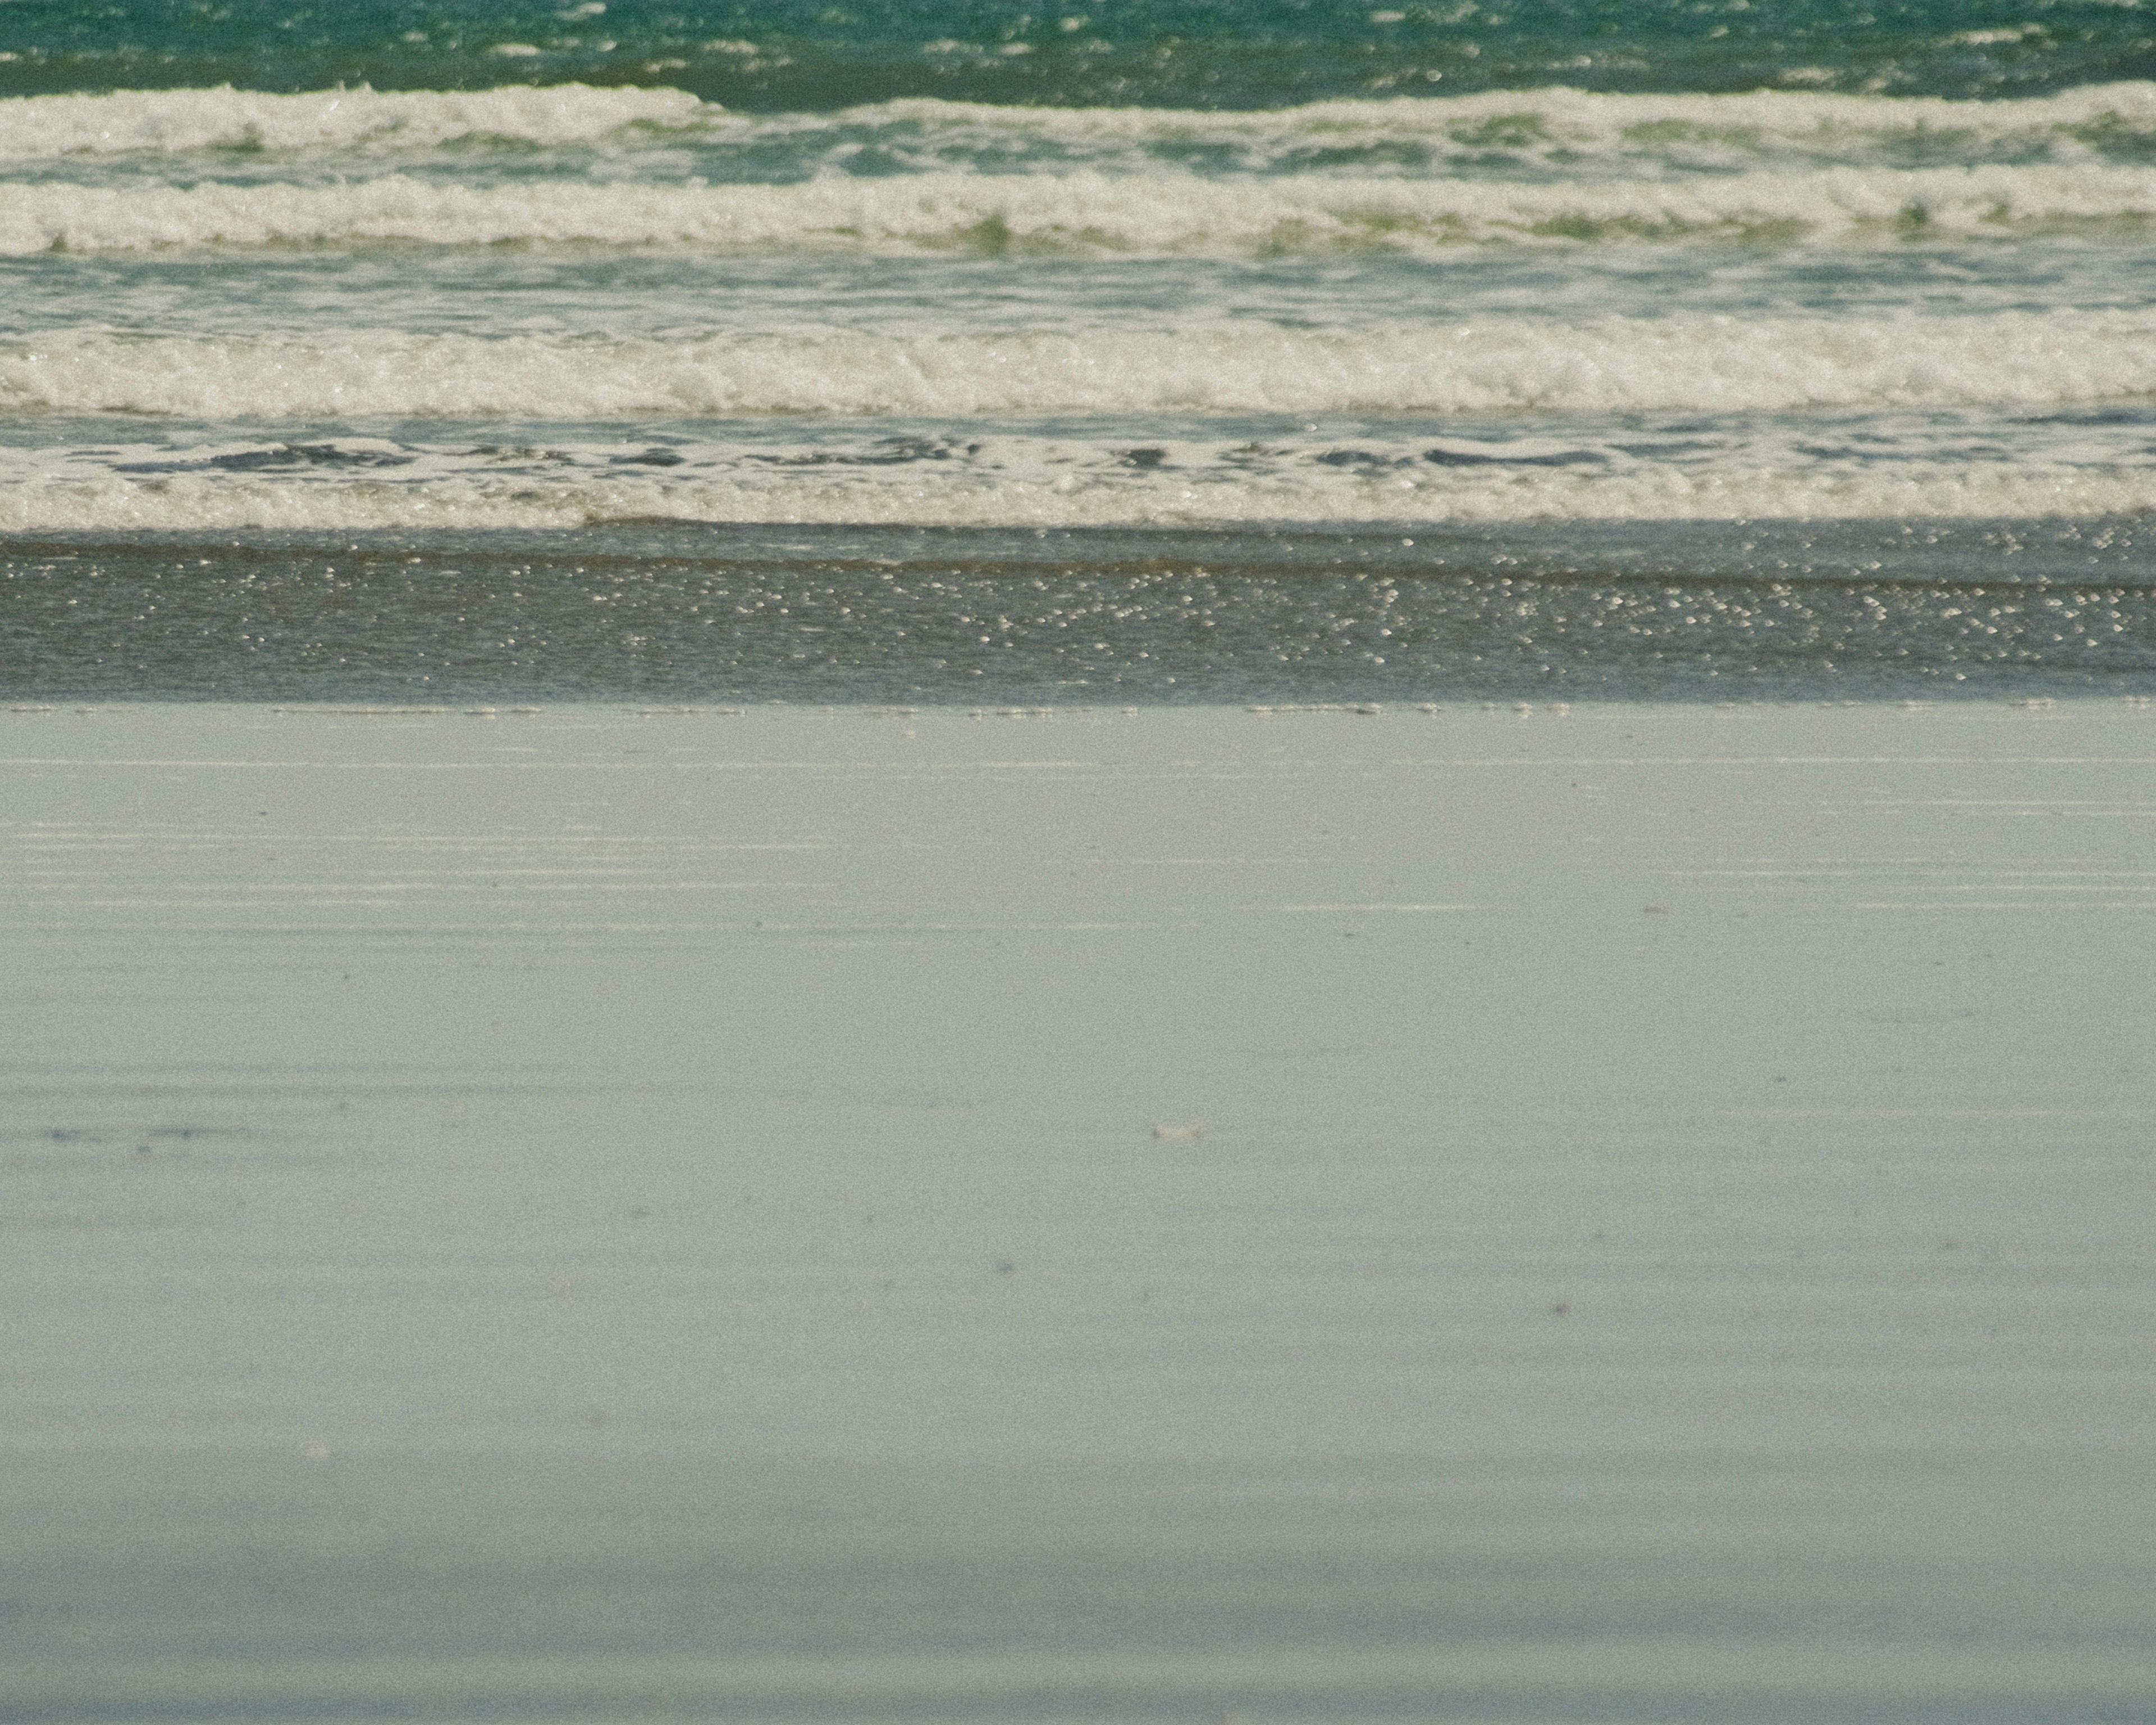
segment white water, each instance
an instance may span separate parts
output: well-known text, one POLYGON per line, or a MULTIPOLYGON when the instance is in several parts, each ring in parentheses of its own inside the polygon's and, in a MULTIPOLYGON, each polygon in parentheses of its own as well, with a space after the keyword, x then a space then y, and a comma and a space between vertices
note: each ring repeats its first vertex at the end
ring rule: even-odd
POLYGON ((2140 225, 2156 217, 2156 167, 1989 166, 1913 170, 1848 168, 1722 178, 1559 184, 1336 177, 1222 182, 1190 174, 1014 176, 934 173, 888 179, 829 178, 778 186, 619 185, 553 180, 493 187, 442 184, 397 174, 346 184, 99 187, 53 182, 12 187, 0 206, 0 254, 391 242, 425 246, 484 246, 516 243, 897 253, 1027 251, 1042 254, 1269 256, 1391 251, 1435 258, 1457 245, 1763 239, 1845 243, 1923 232, 1943 238, 2008 239, 2045 227, 2140 225))
POLYGON ((904 337, 844 329, 671 340, 572 336, 343 335, 311 339, 162 336, 66 331, 0 342, 0 413, 37 410, 306 420, 341 416, 611 419, 704 415, 1086 413, 1134 417, 1173 411, 1277 413, 1789 410, 1808 408, 2069 404, 2133 399, 2156 392, 2156 309, 1876 319, 1612 318, 1584 325, 1518 318, 1329 331, 1257 326, 904 337))
POLYGON ((1225 114, 1007 109, 914 100, 825 115, 740 116, 669 90, 112 94, 0 105, 0 527, 520 525, 637 518, 1052 523, 2098 514, 2150 507, 2156 334, 2156 84, 1991 104, 1818 95, 1592 96, 1563 90, 1225 114), (1430 456, 1444 439, 1492 444, 1487 461, 1430 456))
POLYGON ((401 479, 184 475, 145 480, 114 477, 42 477, 0 491, 0 531, 87 530, 547 528, 644 521, 1065 526, 1367 521, 1400 524, 1544 520, 1680 521, 2094 516, 2156 510, 2156 465, 2005 471, 1948 460, 1872 472, 1793 466, 1691 471, 1496 470, 1464 478, 1429 470, 1373 479, 1316 466, 1249 480, 1224 467, 1201 473, 1131 474, 1097 452, 1088 467, 1075 470, 1036 460, 950 474, 939 469, 783 470, 687 479, 583 472, 557 478, 460 473, 401 479))
POLYGON ((74 157, 176 155, 199 151, 271 153, 415 151, 475 140, 501 143, 556 145, 608 138, 634 125, 675 128, 703 121, 712 110, 687 93, 669 90, 601 89, 573 85, 547 89, 514 86, 472 92, 342 90, 284 95, 231 89, 47 95, 0 101, 0 160, 33 162, 74 157))
POLYGON ((672 90, 510 87, 474 92, 337 90, 285 95, 224 89, 45 96, 0 100, 0 161, 25 162, 218 152, 243 157, 355 152, 375 161, 449 146, 598 146, 627 155, 695 146, 789 145, 803 160, 841 162, 870 141, 916 168, 956 158, 1050 149, 1099 165, 1142 163, 1166 152, 1216 151, 1217 166, 1248 172, 1323 172, 1325 154, 1405 149, 1398 169, 1445 165, 1461 171, 1530 167, 1573 178, 1586 172, 1721 170, 1777 161, 1888 164, 1897 157, 2041 158, 2068 163, 2105 159, 2156 141, 2156 83, 2115 83, 2032 99, 1979 102, 1779 91, 1723 95, 1603 95, 1559 88, 1450 97, 1334 101, 1260 112, 1018 107, 911 99, 818 115, 743 116, 672 90))

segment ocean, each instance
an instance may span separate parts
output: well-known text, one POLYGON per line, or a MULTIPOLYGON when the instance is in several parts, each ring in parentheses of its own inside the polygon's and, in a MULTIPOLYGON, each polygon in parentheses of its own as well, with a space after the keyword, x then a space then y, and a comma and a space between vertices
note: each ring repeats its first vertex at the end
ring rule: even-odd
POLYGON ((1039 13, 1000 6, 121 6, 11 0, 0 13, 0 528, 16 593, 0 645, 9 685, 39 696, 788 698, 757 665, 798 665, 816 698, 1203 699, 1887 690, 2026 695, 2148 683, 2146 508, 2156 499, 2156 37, 2129 4, 1122 5, 1039 13), (388 572, 465 607, 398 602, 368 639, 466 635, 439 663, 352 644, 353 619, 390 603, 388 572), (915 653, 896 669, 844 647, 848 618, 994 652, 915 653), (647 596, 663 619, 591 643, 593 607, 647 596), (1235 652, 1178 653, 1176 617, 1216 609, 1235 652), (1317 672, 1300 644, 1355 640, 1317 672))
POLYGON ((2135 0, 0 0, 0 1722, 47 1725, 2126 1725, 2154 1717, 2156 996, 2156 13, 2135 0))

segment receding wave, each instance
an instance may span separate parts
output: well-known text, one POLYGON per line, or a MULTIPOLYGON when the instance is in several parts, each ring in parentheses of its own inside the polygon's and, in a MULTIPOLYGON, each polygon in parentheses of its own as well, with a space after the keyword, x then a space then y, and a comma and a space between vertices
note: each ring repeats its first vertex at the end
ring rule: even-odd
POLYGON ((24 97, 0 100, 0 162, 237 152, 254 157, 355 151, 374 160, 454 146, 670 147, 686 142, 791 147, 795 162, 843 163, 866 144, 916 172, 1060 155, 1075 164, 1124 169, 1168 158, 1228 172, 1552 170, 1564 175, 1834 164, 1868 167, 2145 162, 2156 152, 2156 82, 2097 85, 2039 98, 1987 101, 1767 90, 1726 95, 1608 95, 1558 87, 1455 96, 1331 100, 1281 110, 1209 111, 1135 107, 1009 106, 913 98, 814 114, 745 116, 672 89, 506 86, 476 91, 337 90, 286 95, 226 88, 24 97))
POLYGON ((2007 237, 2060 224, 2143 224, 2156 218, 2156 169, 1998 167, 1758 174, 1684 182, 1548 185, 1373 178, 1219 182, 1183 175, 1011 177, 931 175, 766 186, 604 185, 565 179, 478 188, 394 175, 351 184, 101 187, 44 184, 9 187, 0 199, 0 254, 383 243, 449 246, 547 244, 870 251, 1254 256, 1379 251, 1432 252, 1465 244, 1725 240, 1833 241, 1920 233, 1959 238, 2007 237))
POLYGON ((772 414, 1040 415, 1059 413, 1440 413, 1531 411, 1779 411, 1825 408, 2071 404, 2156 394, 2156 309, 1895 316, 1866 321, 1685 316, 1570 323, 1531 319, 1316 331, 1260 325, 901 336, 839 330, 677 340, 527 335, 495 337, 357 332, 337 338, 150 336, 73 330, 0 342, 0 413, 111 412, 263 422, 377 417, 574 420, 772 414))
POLYGON ((1427 470, 1413 481, 1369 483, 1353 472, 1308 465, 1293 475, 1251 480, 1219 471, 1202 479, 1180 472, 1068 474, 947 471, 895 477, 881 469, 828 466, 680 478, 628 469, 539 484, 523 475, 356 476, 346 473, 300 485, 249 472, 181 475, 155 479, 56 477, 12 483, 0 490, 0 531, 217 529, 542 528, 636 521, 1010 526, 1014 526, 1250 522, 1944 519, 2097 516, 2156 510, 2156 470, 1999 471, 1942 461, 1859 473, 1809 473, 1799 468, 1727 468, 1708 474, 1589 465, 1427 470))

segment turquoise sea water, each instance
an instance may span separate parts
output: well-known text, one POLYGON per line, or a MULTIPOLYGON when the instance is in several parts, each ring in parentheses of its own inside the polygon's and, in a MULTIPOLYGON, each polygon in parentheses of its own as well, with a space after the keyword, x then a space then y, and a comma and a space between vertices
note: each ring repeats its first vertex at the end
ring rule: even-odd
POLYGON ((501 82, 505 54, 541 80, 675 85, 732 106, 762 110, 813 110, 907 96, 1050 105, 1248 108, 1445 87, 1446 93, 1563 85, 1609 91, 1745 91, 1789 80, 1830 90, 1960 98, 2030 95, 2156 74, 2156 30, 2139 9, 2102 0, 1536 0, 1372 5, 1356 0, 1124 0, 1082 5, 864 3, 682 4, 645 1, 293 5, 280 0, 85 6, 61 0, 11 0, 0 94, 216 84, 300 91, 342 81, 403 90, 486 88, 501 82))

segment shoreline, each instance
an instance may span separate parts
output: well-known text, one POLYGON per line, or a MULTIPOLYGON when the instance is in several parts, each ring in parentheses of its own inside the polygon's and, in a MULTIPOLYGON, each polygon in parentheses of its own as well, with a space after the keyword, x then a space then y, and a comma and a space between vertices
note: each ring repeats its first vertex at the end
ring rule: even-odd
POLYGON ((0 629, 0 685, 18 701, 203 700, 510 706, 566 701, 1174 705, 1500 701, 2046 698, 2156 693, 2156 588, 2141 521, 2041 521, 1757 524, 1574 523, 1543 528, 1205 531, 644 526, 561 533, 95 535, 0 538, 9 603, 0 629))

